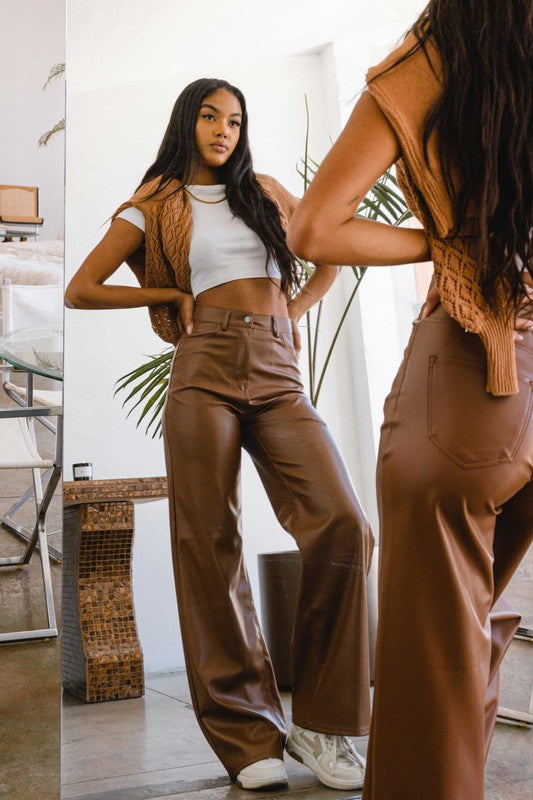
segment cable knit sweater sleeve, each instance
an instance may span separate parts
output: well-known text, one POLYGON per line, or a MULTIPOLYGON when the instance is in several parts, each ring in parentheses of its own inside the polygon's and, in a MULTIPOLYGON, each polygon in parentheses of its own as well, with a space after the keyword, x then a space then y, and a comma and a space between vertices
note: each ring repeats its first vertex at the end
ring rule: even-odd
MULTIPOLYGON (((112 215, 112 221, 123 210, 128 207, 136 207, 144 214, 146 227, 144 244, 125 261, 131 269, 142 287, 175 287, 190 293, 188 262, 191 222, 190 215, 183 214, 184 206, 183 193, 174 191, 178 182, 173 180, 157 191, 161 179, 157 177, 142 185, 129 200, 121 204, 112 215), (165 248, 165 243, 176 251, 169 256, 165 248)), ((148 306, 148 310, 153 330, 166 342, 176 344, 182 333, 183 329, 176 304, 168 303, 148 306)))

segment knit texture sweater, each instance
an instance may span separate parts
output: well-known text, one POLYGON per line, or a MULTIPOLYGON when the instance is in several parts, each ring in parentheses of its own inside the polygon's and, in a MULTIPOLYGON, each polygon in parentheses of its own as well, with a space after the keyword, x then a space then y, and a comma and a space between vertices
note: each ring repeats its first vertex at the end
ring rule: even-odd
POLYGON ((366 77, 368 89, 389 121, 399 141, 401 156, 396 163, 397 179, 412 212, 424 225, 434 266, 436 283, 442 303, 450 315, 467 330, 480 335, 487 352, 487 391, 498 397, 518 393, 513 333, 514 319, 509 302, 501 288, 496 311, 490 308, 482 294, 479 270, 475 257, 478 230, 475 207, 469 210, 465 227, 458 235, 451 235, 454 225, 452 204, 439 167, 436 133, 428 139, 428 165, 423 153, 423 129, 426 116, 437 100, 441 89, 442 70, 438 51, 430 40, 399 64, 394 63, 409 51, 417 39, 410 33, 403 43, 379 64, 369 69, 366 77))
MULTIPOLYGON (((112 221, 124 209, 132 206, 141 210, 145 218, 145 243, 126 260, 142 287, 177 288, 184 292, 191 293, 189 256, 192 230, 192 210, 187 192, 175 189, 181 185, 178 180, 172 180, 162 189, 152 196, 159 183, 159 177, 144 183, 129 200, 121 204, 112 215, 112 221)), ((175 345, 184 331, 176 304, 164 303, 148 306, 153 329, 163 340, 175 345)), ((286 230, 291 215, 299 201, 271 176, 257 174, 256 177, 264 192, 275 204, 279 210, 282 227, 286 230)))

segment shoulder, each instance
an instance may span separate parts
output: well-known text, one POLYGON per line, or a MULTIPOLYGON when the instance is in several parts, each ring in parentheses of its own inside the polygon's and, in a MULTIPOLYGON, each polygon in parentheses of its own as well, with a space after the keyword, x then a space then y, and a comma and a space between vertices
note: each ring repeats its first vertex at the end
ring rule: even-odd
POLYGON ((436 99, 441 88, 442 68, 438 51, 431 36, 421 44, 411 31, 400 45, 378 64, 369 68, 366 75, 367 89, 380 101, 393 100, 398 103, 410 103, 426 105, 436 99))
POLYGON ((130 203, 140 203, 155 202, 163 200, 171 194, 180 184, 175 178, 165 182, 161 185, 161 175, 147 181, 141 185, 130 199, 130 203))
POLYGON ((161 209, 161 202, 174 192, 174 196, 181 198, 181 193, 176 193, 175 190, 180 185, 178 181, 174 179, 160 187, 161 175, 142 184, 128 200, 124 202, 116 209, 111 218, 113 220, 124 210, 130 208, 134 208, 141 212, 145 218, 153 219, 157 214, 157 209, 161 209))
POLYGON ((265 192, 277 201, 287 216, 290 217, 300 201, 276 179, 270 175, 262 174, 256 174, 256 178, 259 183, 265 192))
MULTIPOLYGON (((409 162, 424 160, 423 154, 420 150, 427 113, 436 103, 442 90, 441 75, 441 63, 435 46, 430 37, 421 46, 413 33, 409 33, 403 43, 377 65, 370 68, 366 77, 368 90, 390 123, 399 141, 403 156, 408 158, 409 162)), ((414 172, 420 172, 417 166, 414 172)))
MULTIPOLYGON (((420 47, 414 34, 410 33, 399 47, 367 73, 367 88, 390 123, 398 139, 404 164, 402 172, 406 180, 402 182, 406 189, 414 183, 425 202, 440 236, 448 235, 453 226, 453 217, 450 198, 440 168, 436 131, 432 131, 428 141, 424 144, 424 130, 428 112, 435 106, 442 91, 442 62, 434 41, 430 36, 420 47)), ((413 211, 419 206, 415 202, 413 211)))

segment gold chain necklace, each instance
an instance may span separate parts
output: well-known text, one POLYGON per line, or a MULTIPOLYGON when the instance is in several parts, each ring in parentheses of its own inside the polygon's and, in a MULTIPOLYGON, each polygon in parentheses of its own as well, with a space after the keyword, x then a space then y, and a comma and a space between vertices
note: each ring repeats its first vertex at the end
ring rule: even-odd
POLYGON ((191 192, 188 187, 185 187, 185 188, 187 192, 191 197, 199 202, 206 204, 217 204, 222 202, 226 199, 226 195, 219 199, 210 201, 198 197, 191 192))

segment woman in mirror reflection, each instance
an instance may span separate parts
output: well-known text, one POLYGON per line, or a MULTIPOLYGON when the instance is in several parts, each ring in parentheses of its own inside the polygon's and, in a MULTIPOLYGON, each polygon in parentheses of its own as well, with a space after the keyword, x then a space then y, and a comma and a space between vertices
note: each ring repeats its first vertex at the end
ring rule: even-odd
POLYGON ((433 260, 434 286, 412 333, 404 358, 385 404, 377 473, 380 514, 379 614, 374 702, 363 797, 367 800, 483 800, 484 764, 497 714, 498 667, 520 619, 500 596, 529 546, 533 533, 533 316, 532 309, 533 141, 532 98, 533 6, 529 0, 496 3, 485 0, 431 0, 399 48, 367 74, 367 86, 340 137, 321 166, 291 222, 287 241, 298 256, 345 265, 393 265, 433 260), (393 164, 413 214, 423 223, 423 230, 400 229, 353 217, 359 203, 382 173, 393 164))
POLYGON ((374 541, 343 461, 329 431, 303 391, 296 350, 299 346, 297 320, 331 287, 339 268, 320 264, 299 292, 299 264, 286 244, 286 227, 298 201, 275 178, 254 174, 248 139, 246 102, 239 89, 222 80, 200 79, 187 86, 178 98, 154 164, 147 171, 133 197, 118 208, 107 233, 83 263, 66 290, 66 304, 76 308, 113 309, 148 305, 154 331, 175 347, 163 417, 163 434, 168 480, 172 552, 182 636, 193 705, 203 733, 233 780, 246 790, 286 784, 283 748, 311 768, 325 785, 341 790, 362 787, 365 763, 350 738, 368 733, 370 709, 366 580, 374 541), (251 455, 280 524, 294 537, 302 555, 302 573, 293 638, 292 728, 287 741, 283 712, 270 659, 261 633, 242 556, 239 478, 242 447, 251 455), (133 268, 141 288, 105 284, 125 260, 133 268))

